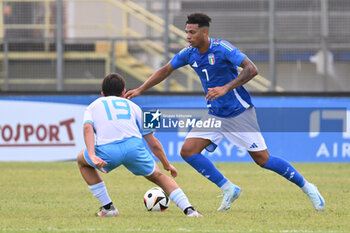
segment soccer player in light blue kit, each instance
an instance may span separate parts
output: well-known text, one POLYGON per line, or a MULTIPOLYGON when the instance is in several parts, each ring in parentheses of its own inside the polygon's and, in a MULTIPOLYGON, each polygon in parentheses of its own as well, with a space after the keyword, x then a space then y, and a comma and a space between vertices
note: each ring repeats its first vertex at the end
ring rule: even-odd
POLYGON ((210 160, 201 154, 204 148, 210 151, 215 150, 217 144, 224 138, 239 147, 245 148, 256 163, 263 168, 271 170, 291 181, 301 188, 309 198, 317 211, 325 211, 325 202, 315 185, 308 182, 303 177, 290 163, 280 158, 269 155, 264 139, 261 134, 257 121, 255 111, 249 94, 243 86, 258 73, 257 67, 247 56, 225 40, 209 38, 209 25, 212 18, 202 13, 193 13, 187 16, 186 29, 187 39, 190 44, 173 57, 169 63, 159 69, 143 84, 138 88, 125 93, 127 98, 134 97, 164 80, 176 69, 186 65, 190 65, 195 70, 199 77, 206 93, 207 106, 209 110, 206 118, 211 117, 221 120, 223 125, 221 131, 203 132, 193 130, 188 134, 181 150, 181 155, 185 161, 205 177, 222 189, 223 193, 223 199, 218 211, 228 210, 232 204, 242 193, 241 188, 229 181, 215 166, 210 160), (237 67, 242 66, 243 70, 239 73, 237 67))
POLYGON ((141 120, 142 112, 139 106, 123 97, 125 93, 125 80, 118 74, 113 73, 106 76, 103 81, 102 86, 102 96, 88 106, 84 114, 84 138, 87 149, 79 153, 77 160, 81 174, 95 197, 99 200, 102 206, 96 216, 107 217, 117 216, 120 214, 113 204, 108 194, 105 184, 97 170, 107 173, 121 165, 123 165, 130 171, 136 175, 142 175, 162 188, 174 203, 189 217, 201 217, 202 215, 192 207, 188 199, 184 193, 173 179, 165 175, 159 168, 151 155, 145 147, 141 137, 145 139, 151 150, 160 160, 165 170, 169 171, 173 177, 177 177, 177 170, 171 165, 167 159, 161 144, 153 135, 152 131, 144 132, 141 131, 141 120))

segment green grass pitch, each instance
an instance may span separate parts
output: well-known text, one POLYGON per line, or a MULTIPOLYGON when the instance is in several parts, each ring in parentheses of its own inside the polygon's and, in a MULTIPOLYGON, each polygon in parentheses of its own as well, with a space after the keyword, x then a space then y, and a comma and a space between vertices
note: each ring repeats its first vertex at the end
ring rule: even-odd
POLYGON ((275 174, 263 169, 252 163, 216 163, 217 167, 222 171, 224 175, 242 188, 243 194, 227 212, 216 212, 221 202, 221 198, 215 198, 222 193, 217 187, 204 178, 185 163, 174 163, 180 174, 175 180, 185 192, 194 206, 205 216, 199 219, 188 219, 172 202, 166 211, 161 213, 147 212, 143 204, 143 194, 150 188, 155 186, 144 178, 134 176, 123 167, 118 168, 110 174, 103 176, 111 197, 120 213, 120 217, 108 218, 99 218, 94 216, 100 205, 92 195, 81 177, 75 162, 38 163, 22 162, 0 162, 0 232, 160 232, 164 233, 173 232, 308 232, 350 232, 350 163, 298 163, 294 165, 307 179, 316 184, 326 200, 327 208, 325 212, 316 213, 309 200, 298 187, 275 174))

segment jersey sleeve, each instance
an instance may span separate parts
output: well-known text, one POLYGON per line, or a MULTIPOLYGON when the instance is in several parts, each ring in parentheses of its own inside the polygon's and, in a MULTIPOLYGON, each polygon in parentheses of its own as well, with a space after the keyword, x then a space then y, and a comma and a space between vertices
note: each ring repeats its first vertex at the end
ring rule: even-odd
POLYGON ((190 46, 187 46, 174 56, 171 61, 171 66, 175 69, 177 69, 188 64, 187 57, 188 59, 188 54, 190 46))
POLYGON ((233 65, 238 66, 240 66, 243 60, 243 59, 247 57, 247 55, 243 53, 237 48, 233 46, 233 45, 226 41, 221 41, 221 45, 225 48, 225 55, 226 59, 230 61, 233 65))
POLYGON ((90 108, 86 108, 85 113, 84 111, 83 123, 84 125, 88 123, 92 124, 93 126, 93 119, 91 113, 90 108))

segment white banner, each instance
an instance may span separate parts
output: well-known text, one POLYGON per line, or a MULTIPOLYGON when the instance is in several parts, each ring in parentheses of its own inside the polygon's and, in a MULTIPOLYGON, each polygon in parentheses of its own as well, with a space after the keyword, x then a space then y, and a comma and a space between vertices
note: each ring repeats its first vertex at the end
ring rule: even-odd
POLYGON ((76 159, 78 153, 85 148, 83 137, 83 114, 86 107, 85 105, 55 103, 49 102, 15 101, 12 100, 8 101, 0 100, 0 161, 55 161, 76 159))

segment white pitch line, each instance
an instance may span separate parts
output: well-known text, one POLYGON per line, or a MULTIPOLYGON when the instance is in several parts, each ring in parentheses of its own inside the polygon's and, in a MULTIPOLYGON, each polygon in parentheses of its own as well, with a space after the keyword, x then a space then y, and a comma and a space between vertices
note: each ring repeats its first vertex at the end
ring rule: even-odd
MULTIPOLYGON (((49 227, 45 228, 0 228, 0 232, 19 232, 36 231, 59 232, 105 232, 110 229, 99 228, 78 229, 74 228, 64 228, 49 227)), ((321 230, 298 230, 294 229, 288 230, 269 230, 265 231, 259 230, 253 230, 251 229, 247 232, 260 232, 283 233, 346 233, 346 231, 335 231, 331 230, 327 231, 321 230)), ((174 229, 175 232, 188 232, 211 233, 222 233, 220 232, 227 233, 246 233, 248 230, 237 230, 239 231, 233 230, 194 230, 183 228, 174 229)), ((170 230, 150 229, 145 229, 137 228, 135 229, 124 229, 119 231, 118 229, 111 229, 114 232, 163 232, 167 233, 170 230)))

